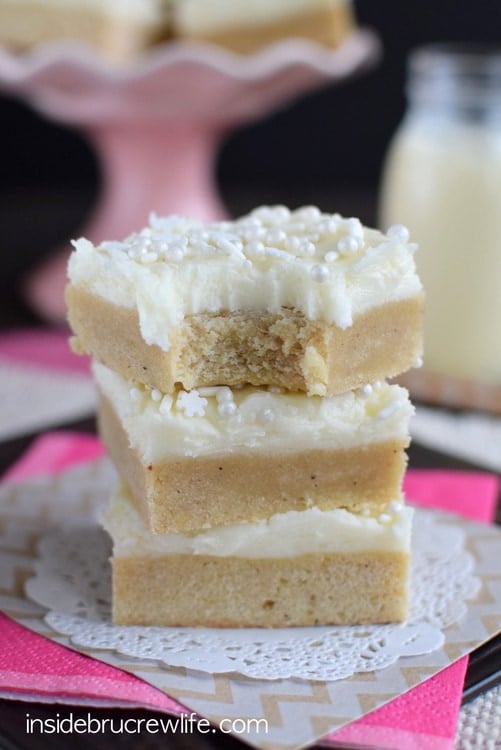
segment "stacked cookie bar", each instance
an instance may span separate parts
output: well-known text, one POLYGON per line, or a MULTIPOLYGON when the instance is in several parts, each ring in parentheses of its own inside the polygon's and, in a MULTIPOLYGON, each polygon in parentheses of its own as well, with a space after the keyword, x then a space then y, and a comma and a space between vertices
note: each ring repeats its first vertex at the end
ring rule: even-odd
POLYGON ((151 218, 149 226, 122 242, 105 242, 96 247, 84 239, 77 241, 69 263, 68 308, 75 352, 91 354, 100 399, 99 430, 122 480, 102 520, 113 539, 113 612, 117 624, 236 626, 271 626, 381 622, 403 619, 406 615, 411 516, 401 493, 412 408, 406 390, 385 380, 412 367, 421 357, 422 290, 413 261, 414 248, 404 227, 392 227, 386 235, 363 227, 358 220, 323 214, 313 206, 291 211, 281 206, 260 208, 237 220, 206 225, 183 217, 151 218))

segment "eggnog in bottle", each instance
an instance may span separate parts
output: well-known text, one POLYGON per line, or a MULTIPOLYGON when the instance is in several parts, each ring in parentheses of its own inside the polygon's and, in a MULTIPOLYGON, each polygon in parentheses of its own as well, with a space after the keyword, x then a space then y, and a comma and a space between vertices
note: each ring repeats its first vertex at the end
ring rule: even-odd
POLYGON ((481 406, 501 411, 501 50, 497 53, 444 45, 424 48, 410 56, 409 110, 389 149, 384 170, 381 197, 381 223, 383 228, 397 222, 407 225, 413 238, 419 245, 416 262, 426 292, 424 372, 412 377, 421 383, 418 394, 453 403, 481 406))

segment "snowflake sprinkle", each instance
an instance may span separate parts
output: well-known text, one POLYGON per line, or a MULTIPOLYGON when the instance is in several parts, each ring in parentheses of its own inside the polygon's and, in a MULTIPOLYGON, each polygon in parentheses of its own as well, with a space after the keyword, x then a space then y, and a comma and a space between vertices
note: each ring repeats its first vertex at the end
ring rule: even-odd
POLYGON ((181 391, 178 396, 176 403, 176 407, 184 412, 186 416, 190 417, 197 416, 205 416, 205 408, 208 402, 207 399, 200 396, 197 390, 193 390, 191 391, 181 391))

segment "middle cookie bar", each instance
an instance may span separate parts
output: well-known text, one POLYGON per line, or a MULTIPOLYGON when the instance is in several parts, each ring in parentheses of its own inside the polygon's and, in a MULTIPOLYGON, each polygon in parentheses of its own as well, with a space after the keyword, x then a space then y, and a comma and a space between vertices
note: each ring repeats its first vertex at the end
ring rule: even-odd
POLYGON ((99 431, 119 474, 127 482, 149 528, 155 533, 188 532, 210 527, 258 520, 291 510, 303 510, 314 505, 322 510, 345 508, 370 515, 382 512, 390 501, 399 495, 405 466, 409 422, 413 409, 405 389, 384 382, 333 397, 320 397, 248 386, 240 389, 213 387, 167 395, 130 381, 100 364, 94 363, 94 373, 100 396, 99 431))

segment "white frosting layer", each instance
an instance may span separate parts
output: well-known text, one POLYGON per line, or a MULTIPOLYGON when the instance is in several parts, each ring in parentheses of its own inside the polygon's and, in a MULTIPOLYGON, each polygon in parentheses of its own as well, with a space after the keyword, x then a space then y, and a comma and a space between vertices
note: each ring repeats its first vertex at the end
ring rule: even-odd
POLYGON ((322 511, 315 507, 304 511, 291 511, 273 516, 267 520, 209 529, 194 535, 173 534, 159 535, 150 532, 123 488, 119 488, 114 494, 101 522, 114 541, 114 557, 141 556, 155 556, 185 554, 251 558, 284 558, 313 553, 355 553, 376 551, 397 552, 410 552, 412 510, 399 501, 391 502, 386 512, 378 517, 366 517, 341 509, 322 511))
POLYGON ((410 418, 414 411, 404 387, 382 383, 332 397, 307 396, 303 394, 248 387, 233 390, 227 387, 203 388, 189 392, 180 391, 173 395, 165 395, 139 384, 131 384, 114 371, 94 362, 94 375, 100 390, 107 397, 128 434, 131 446, 136 449, 144 462, 154 462, 174 456, 204 456, 243 452, 267 453, 271 451, 280 453, 316 449, 332 450, 407 438, 410 418))
POLYGON ((320 9, 329 9, 336 5, 344 4, 349 0, 272 0, 249 0, 243 3, 235 0, 181 0, 175 6, 176 25, 179 30, 187 34, 208 34, 229 29, 266 24, 304 14, 312 13, 320 9))
POLYGON ((165 218, 151 217, 149 226, 121 242, 105 242, 96 247, 83 238, 75 242, 69 265, 69 279, 117 305, 137 309, 142 336, 146 342, 168 350, 170 332, 187 316, 199 313, 245 310, 279 312, 283 307, 297 309, 308 318, 333 323, 343 329, 351 326, 356 315, 390 301, 410 298, 421 291, 413 256, 416 246, 408 242, 408 234, 404 227, 394 227, 385 234, 363 227, 358 219, 322 214, 316 207, 306 207, 291 212, 284 206, 259 208, 239 220, 205 225, 196 220, 174 216, 165 218))

